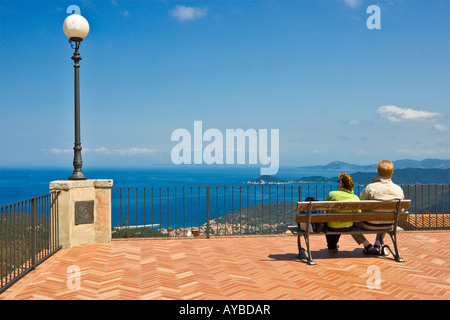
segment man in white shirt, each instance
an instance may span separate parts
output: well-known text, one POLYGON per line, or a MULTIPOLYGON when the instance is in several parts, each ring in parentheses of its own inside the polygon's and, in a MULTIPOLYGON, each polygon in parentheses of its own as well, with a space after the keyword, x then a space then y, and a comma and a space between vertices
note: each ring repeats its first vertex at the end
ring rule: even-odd
MULTIPOLYGON (((404 193, 401 187, 393 183, 391 179, 393 174, 393 162, 386 160, 382 160, 377 165, 378 176, 372 179, 373 183, 367 185, 360 195, 360 200, 379 200, 384 201, 404 199, 404 193)), ((386 233, 381 232, 377 234, 375 242, 373 246, 362 234, 356 234, 352 235, 355 240, 358 244, 364 243, 364 254, 381 254, 380 248, 383 244, 383 241, 386 233)), ((354 223, 360 228, 370 230, 388 230, 392 228, 393 223, 386 223, 386 221, 364 221, 362 222, 354 223)))

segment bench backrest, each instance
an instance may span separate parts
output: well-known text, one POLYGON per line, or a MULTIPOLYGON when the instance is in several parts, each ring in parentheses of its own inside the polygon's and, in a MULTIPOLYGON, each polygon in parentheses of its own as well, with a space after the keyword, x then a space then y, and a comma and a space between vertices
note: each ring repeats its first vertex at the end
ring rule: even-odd
POLYGON ((409 212, 402 212, 410 207, 411 200, 399 200, 387 201, 365 200, 363 201, 322 201, 298 202, 297 207, 297 211, 308 211, 308 214, 297 214, 296 221, 298 223, 307 222, 309 218, 311 222, 331 222, 354 221, 369 221, 373 220, 380 221, 394 221, 398 212, 398 220, 406 220, 409 212), (325 213, 328 211, 340 211, 342 210, 361 210, 361 213, 325 213), (325 211, 323 214, 311 214, 310 211, 325 211))

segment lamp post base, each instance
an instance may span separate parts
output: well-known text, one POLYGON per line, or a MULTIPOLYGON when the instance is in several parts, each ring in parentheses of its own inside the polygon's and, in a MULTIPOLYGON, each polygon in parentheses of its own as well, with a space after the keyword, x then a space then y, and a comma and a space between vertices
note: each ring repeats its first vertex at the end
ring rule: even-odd
POLYGON ((83 173, 82 171, 76 171, 74 170, 73 174, 67 179, 72 180, 87 180, 87 178, 83 173))

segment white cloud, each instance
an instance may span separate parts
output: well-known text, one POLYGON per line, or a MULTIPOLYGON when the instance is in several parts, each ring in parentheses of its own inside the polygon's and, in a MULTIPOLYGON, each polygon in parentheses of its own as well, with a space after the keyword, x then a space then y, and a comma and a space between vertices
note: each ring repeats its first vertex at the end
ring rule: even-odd
POLYGON ((114 7, 118 8, 120 15, 121 15, 125 18, 129 18, 130 14, 128 10, 122 10, 121 11, 120 6, 117 0, 111 0, 111 5, 114 7))
POLYGON ((411 108, 403 108, 391 105, 387 105, 379 108, 377 112, 382 118, 386 118, 392 122, 417 121, 434 121, 438 118, 442 116, 442 114, 429 112, 428 111, 409 109, 411 108))
POLYGON ((57 154, 64 154, 68 153, 73 152, 73 149, 64 149, 52 148, 51 150, 50 148, 50 153, 57 154))
POLYGON ((361 4, 361 0, 343 0, 347 6, 354 8, 359 6, 361 4))
POLYGON ((91 0, 81 0, 81 1, 83 5, 83 6, 90 7, 90 8, 94 7, 93 1, 91 0))
POLYGON ((109 153, 109 150, 108 149, 104 147, 100 147, 100 148, 93 149, 94 152, 99 153, 109 153))
POLYGON ((446 156, 446 154, 450 154, 450 149, 436 149, 438 150, 426 149, 419 148, 417 149, 403 149, 395 150, 396 153, 403 156, 405 155, 412 156, 410 155, 419 156, 446 156))
POLYGON ((204 17, 207 13, 207 9, 205 9, 194 7, 187 7, 182 5, 178 5, 175 7, 176 8, 169 11, 173 17, 179 21, 186 21, 195 20, 204 17))
POLYGON ((356 120, 351 120, 350 122, 349 120, 349 125, 354 126, 360 125, 360 121, 356 120))
POLYGON ((142 148, 132 147, 134 148, 130 148, 115 150, 115 152, 117 152, 121 155, 129 155, 146 154, 151 154, 157 152, 157 150, 156 149, 152 149, 142 148))
POLYGON ((435 130, 442 132, 446 131, 449 129, 445 126, 440 124, 435 124, 434 127, 435 130))
POLYGON ((149 154, 155 153, 158 151, 155 149, 142 148, 134 147, 128 148, 116 149, 110 150, 104 147, 99 148, 91 150, 97 153, 109 154, 128 155, 149 154))

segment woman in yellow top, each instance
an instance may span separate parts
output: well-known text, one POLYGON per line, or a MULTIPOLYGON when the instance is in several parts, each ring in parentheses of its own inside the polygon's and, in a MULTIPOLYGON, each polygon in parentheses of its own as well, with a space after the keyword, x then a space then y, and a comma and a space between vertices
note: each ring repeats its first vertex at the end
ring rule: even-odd
MULTIPOLYGON (((338 191, 332 191, 328 194, 327 201, 360 201, 359 197, 353 193, 354 182, 352 178, 349 174, 345 173, 341 173, 338 177, 338 191)), ((350 231, 353 226, 353 222, 351 221, 349 222, 329 222, 327 225, 327 231, 350 231)), ((327 245, 329 250, 337 251, 339 246, 337 244, 341 235, 337 235, 326 235, 327 245)), ((333 211, 336 212, 360 212, 360 210, 356 211, 333 211)))

